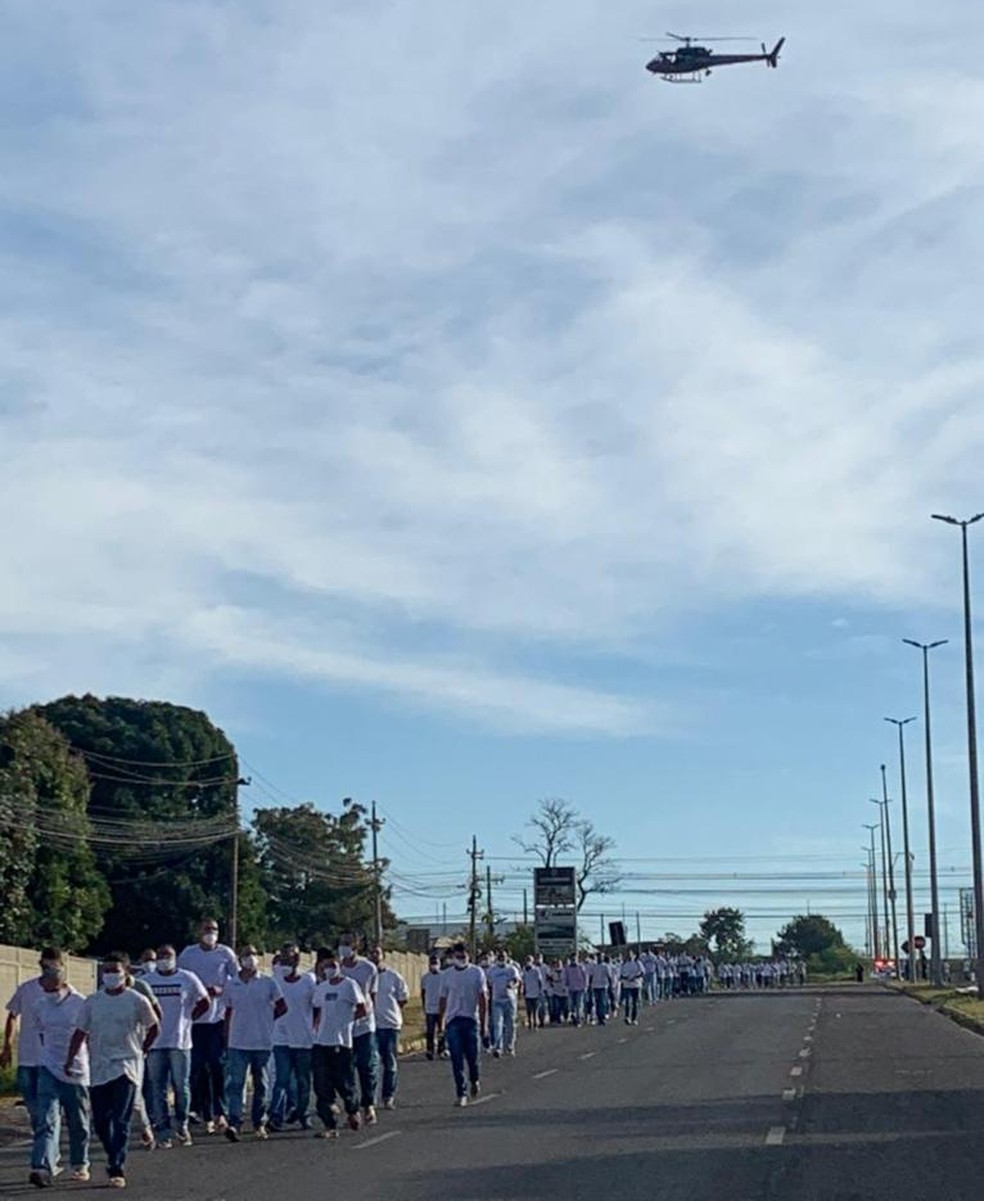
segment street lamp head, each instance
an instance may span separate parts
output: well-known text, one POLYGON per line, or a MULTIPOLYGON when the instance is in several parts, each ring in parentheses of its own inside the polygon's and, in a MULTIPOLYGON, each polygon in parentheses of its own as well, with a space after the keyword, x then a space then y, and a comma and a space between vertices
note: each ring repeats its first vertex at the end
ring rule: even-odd
POLYGON ((931 514, 932 519, 944 522, 953 525, 960 525, 961 523, 956 519, 951 516, 939 514, 931 514))
POLYGON ((916 717, 909 717, 905 719, 898 719, 887 717, 884 720, 900 728, 900 729, 906 725, 916 720, 916 717))
POLYGON ((965 523, 968 525, 972 525, 984 518, 984 512, 982 512, 977 514, 971 518, 965 523))
POLYGON ((944 645, 948 644, 949 640, 947 639, 941 639, 933 642, 928 645, 927 650, 931 650, 944 645))

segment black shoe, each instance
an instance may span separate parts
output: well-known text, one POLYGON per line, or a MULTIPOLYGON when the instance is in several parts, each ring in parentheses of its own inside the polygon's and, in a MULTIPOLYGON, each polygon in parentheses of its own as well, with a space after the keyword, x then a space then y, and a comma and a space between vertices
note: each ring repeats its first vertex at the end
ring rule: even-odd
POLYGON ((226 1139, 231 1142, 236 1143, 240 1142, 240 1135, 238 1130, 232 1125, 228 1125, 224 1132, 226 1139))

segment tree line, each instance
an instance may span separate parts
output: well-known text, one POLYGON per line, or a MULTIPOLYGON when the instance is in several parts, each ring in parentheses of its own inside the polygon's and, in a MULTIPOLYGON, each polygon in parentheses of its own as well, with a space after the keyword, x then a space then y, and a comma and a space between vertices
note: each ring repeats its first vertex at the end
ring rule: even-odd
MULTIPOLYGON (((243 783, 234 746, 203 712, 166 702, 74 696, 0 715, 0 941, 21 945, 57 944, 79 953, 99 954, 116 947, 134 950, 171 938, 191 937, 202 915, 230 913, 233 839, 239 827, 238 790, 243 783)), ((308 946, 331 943, 344 930, 372 930, 374 911, 374 877, 367 859, 368 814, 362 805, 346 797, 332 814, 309 804, 255 809, 250 828, 239 835, 239 938, 270 946, 290 937, 308 946)), ((391 928, 396 922, 384 890, 383 925, 391 928)))

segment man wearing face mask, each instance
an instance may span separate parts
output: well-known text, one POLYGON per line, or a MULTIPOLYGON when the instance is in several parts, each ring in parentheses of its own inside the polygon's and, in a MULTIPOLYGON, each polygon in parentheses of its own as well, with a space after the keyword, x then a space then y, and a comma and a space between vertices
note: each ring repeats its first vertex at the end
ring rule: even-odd
POLYGON ((36 1133, 41 1046, 35 1023, 34 1009, 43 992, 42 983, 44 971, 48 967, 58 968, 64 965, 62 953, 52 946, 42 949, 39 965, 43 974, 22 982, 8 1002, 3 1047, 0 1053, 0 1068, 10 1067, 13 1055, 13 1037, 16 1024, 20 1020, 16 1078, 16 1087, 23 1100, 31 1123, 32 1133, 36 1133))
POLYGON ((469 963, 468 953, 464 943, 456 943, 452 949, 453 959, 452 967, 442 974, 441 1001, 441 1012, 445 1027, 456 1091, 456 1104, 461 1107, 467 1105, 469 1091, 465 1079, 465 1064, 467 1062, 471 1098, 476 1098, 480 1093, 479 1037, 486 1024, 487 1012, 487 995, 485 977, 480 967, 469 963))
POLYGON ((263 1140, 268 1138, 267 1118, 274 1025, 288 1010, 280 986, 274 978, 259 971, 259 957, 255 946, 247 944, 240 951, 240 970, 236 978, 227 982, 223 998, 226 1025, 228 1118, 225 1134, 229 1141, 239 1142, 248 1073, 252 1078, 253 1091, 251 1118, 255 1138, 263 1140))
POLYGON ((66 1054, 84 1002, 83 996, 66 983, 64 967, 51 964, 43 969, 41 978, 42 994, 35 1007, 35 1028, 41 1042, 41 1055, 39 1067, 38 1114, 32 1154, 29 1182, 40 1188, 53 1184, 59 1152, 62 1111, 68 1125, 70 1144, 71 1180, 83 1182, 89 1180, 90 1111, 89 1106, 89 1067, 86 1046, 82 1046, 69 1071, 65 1070, 66 1054))
POLYGON ((149 1109, 158 1148, 168 1149, 172 1146, 173 1130, 168 1104, 168 1085, 173 1089, 177 1143, 189 1147, 192 1142, 188 1125, 190 1101, 190 1071, 193 1021, 207 1011, 211 1002, 205 988, 195 974, 177 967, 176 951, 171 944, 163 944, 156 952, 155 970, 147 971, 143 979, 157 1001, 162 1014, 160 1034, 148 1055, 146 1068, 149 1085, 149 1109))
POLYGON ((199 1115, 208 1134, 224 1130, 227 1124, 225 1100, 223 1022, 224 1011, 220 1001, 227 982, 238 975, 238 961, 232 949, 219 942, 219 927, 215 918, 206 918, 201 922, 199 942, 184 948, 178 959, 178 967, 194 973, 201 981, 211 1000, 210 1007, 194 1022, 192 1030, 191 1078, 192 1111, 199 1115))
POLYGON ((376 1028, 374 1010, 378 981, 377 969, 370 960, 357 955, 355 937, 351 934, 343 934, 339 940, 338 954, 343 974, 357 983, 366 1001, 366 1014, 356 1020, 353 1033, 353 1047, 363 1119, 368 1126, 374 1124, 377 1119, 375 1104, 378 1075, 378 1057, 375 1034, 376 1028))
POLYGON ((444 1041, 440 1013, 440 979, 442 970, 439 956, 433 952, 429 958, 428 971, 421 977, 421 998, 425 1021, 426 1054, 427 1060, 434 1060, 436 1054, 444 1057, 444 1041))
POLYGON ((282 972, 279 983, 287 1004, 287 1012, 275 1022, 273 1041, 275 1076, 271 1108, 271 1129, 280 1130, 286 1121, 295 1120, 303 1130, 309 1129, 308 1114, 311 1090, 311 1059, 313 1040, 313 1020, 312 999, 317 982, 311 972, 300 972, 300 954, 297 945, 284 945, 279 955, 282 972))
POLYGON ((337 1138, 337 1124, 333 1106, 337 1096, 343 1104, 351 1130, 358 1130, 360 1125, 353 1045, 355 1023, 366 1016, 368 1008, 367 1000, 355 979, 345 975, 336 956, 329 949, 318 952, 318 982, 313 998, 314 1044, 312 1052, 312 1066, 317 1112, 325 1126, 320 1138, 337 1138))
POLYGON ((497 1059, 504 1053, 515 1056, 516 1029, 519 989, 522 979, 519 969, 509 958, 505 950, 498 950, 496 957, 496 962, 486 973, 488 985, 491 993, 491 1038, 493 1054, 497 1059))
POLYGON ((90 1064, 90 1099, 93 1125, 106 1153, 109 1187, 124 1188, 126 1183, 124 1170, 135 1098, 142 1081, 144 1056, 153 1044, 159 1029, 154 1010, 147 999, 126 985, 128 958, 124 953, 111 953, 103 961, 102 990, 86 998, 81 1008, 66 1054, 63 1069, 67 1076, 71 1075, 83 1043, 87 1042, 90 1064))

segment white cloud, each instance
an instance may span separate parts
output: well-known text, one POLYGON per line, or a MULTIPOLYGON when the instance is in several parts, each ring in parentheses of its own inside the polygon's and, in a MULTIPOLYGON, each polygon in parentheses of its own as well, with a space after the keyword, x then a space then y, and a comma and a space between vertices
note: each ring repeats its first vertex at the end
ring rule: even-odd
MULTIPOLYGON (((647 28, 641 4, 618 18, 597 2, 484 14, 461 5, 268 3, 239 6, 62 6, 60 27, 29 5, 17 10, 7 74, 23 120, 1 145, 6 386, 0 392, 0 500, 18 519, 6 539, 0 627, 15 638, 83 638, 108 646, 167 645, 177 660, 314 677, 501 721, 517 691, 527 698, 521 720, 540 728, 621 733, 666 726, 668 711, 546 668, 523 667, 529 648, 628 649, 653 631, 736 599, 815 596, 899 606, 948 596, 955 549, 927 520, 930 509, 974 505, 984 424, 977 326, 982 288, 966 265, 982 257, 977 209, 984 167, 977 131, 984 96, 961 49, 901 39, 860 55, 837 39, 837 76, 827 70, 832 33, 811 15, 794 18, 782 72, 720 72, 704 89, 668 89, 644 77, 630 36, 647 28), (265 635, 262 655, 239 625, 245 611, 266 631, 299 618, 339 640, 329 657, 265 635), (927 54, 946 62, 933 89, 905 73, 927 54), (420 656, 423 628, 438 649, 420 656)), ((880 25, 882 5, 860 14, 859 42, 880 25)), ((74 674, 70 661, 52 668, 52 686, 74 674)))

